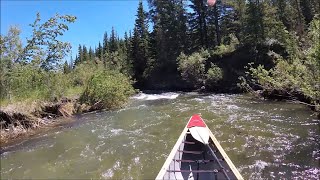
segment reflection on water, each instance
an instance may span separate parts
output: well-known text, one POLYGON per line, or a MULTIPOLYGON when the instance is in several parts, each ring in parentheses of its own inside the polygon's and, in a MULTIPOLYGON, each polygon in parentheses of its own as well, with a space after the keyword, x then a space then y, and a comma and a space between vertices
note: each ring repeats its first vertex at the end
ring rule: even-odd
POLYGON ((319 143, 320 136, 319 127, 319 122, 306 107, 296 104, 291 104, 280 102, 258 101, 244 95, 201 95, 194 93, 165 93, 161 94, 140 94, 134 97, 126 108, 117 111, 92 113, 75 117, 77 121, 62 128, 47 132, 13 147, 8 148, 6 152, 1 155, 1 178, 34 178, 91 179, 95 178, 112 179, 151 179, 155 177, 191 115, 195 113, 200 113, 231 159, 246 179, 291 179, 295 178, 318 179, 320 172, 319 162, 320 158, 319 143))

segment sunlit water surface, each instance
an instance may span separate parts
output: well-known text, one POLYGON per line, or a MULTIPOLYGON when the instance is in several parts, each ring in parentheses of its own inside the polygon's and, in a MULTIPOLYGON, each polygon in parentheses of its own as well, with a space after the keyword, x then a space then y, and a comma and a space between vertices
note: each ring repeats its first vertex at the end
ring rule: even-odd
POLYGON ((75 122, 39 135, 7 149, 1 156, 1 179, 11 178, 58 179, 151 179, 155 177, 161 167, 191 115, 195 113, 200 113, 235 165, 246 179, 320 179, 319 122, 308 108, 302 105, 281 102, 259 101, 248 96, 219 94, 215 95, 201 95, 194 93, 165 93, 161 94, 140 94, 133 97, 127 107, 117 111, 91 113, 75 117, 75 122))

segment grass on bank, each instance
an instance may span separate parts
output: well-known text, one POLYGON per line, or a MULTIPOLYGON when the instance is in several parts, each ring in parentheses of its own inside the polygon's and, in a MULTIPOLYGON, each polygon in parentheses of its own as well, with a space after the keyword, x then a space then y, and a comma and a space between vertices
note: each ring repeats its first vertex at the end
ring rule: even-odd
POLYGON ((109 105, 103 106, 106 108, 113 107, 119 107, 126 102, 130 95, 134 92, 130 78, 117 71, 111 70, 100 65, 102 64, 88 63, 85 63, 78 65, 71 71, 68 74, 61 71, 45 71, 30 64, 22 66, 18 64, 10 69, 12 70, 3 73, 1 81, 1 89, 2 89, 0 102, 2 107, 5 107, 11 104, 28 104, 39 101, 44 102, 56 102, 62 98, 75 99, 82 97, 82 102, 91 105, 99 101, 104 102, 109 105))

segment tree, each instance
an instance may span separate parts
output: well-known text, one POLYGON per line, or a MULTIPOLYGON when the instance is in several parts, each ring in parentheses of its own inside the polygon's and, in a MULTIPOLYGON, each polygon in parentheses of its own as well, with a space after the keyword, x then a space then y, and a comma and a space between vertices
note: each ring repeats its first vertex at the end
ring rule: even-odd
POLYGON ((80 44, 78 47, 78 56, 77 56, 75 61, 75 65, 77 65, 83 62, 84 59, 82 47, 80 44))
POLYGON ((193 10, 188 14, 189 18, 189 21, 188 19, 189 24, 190 30, 189 29, 192 38, 193 44, 197 49, 204 48, 208 48, 208 31, 207 24, 208 8, 206 4, 205 0, 191 0, 191 4, 188 6, 193 10))
POLYGON ((112 27, 111 35, 109 41, 109 48, 110 52, 116 52, 118 50, 119 46, 117 37, 114 27, 112 27))
POLYGON ((243 35, 243 30, 245 22, 246 8, 246 2, 242 0, 233 0, 228 3, 227 6, 229 10, 226 11, 226 15, 223 19, 223 25, 225 26, 222 32, 230 33, 234 33, 241 43, 244 38, 243 35), (229 23, 230 23, 229 27, 227 27, 229 23), (230 17, 230 21, 228 21, 229 19, 230 17))
MULTIPOLYGON (((150 12, 149 12, 154 28, 152 34, 152 39, 154 51, 154 57, 155 61, 153 65, 155 70, 155 76, 159 73, 166 73, 167 77, 172 76, 176 77, 178 75, 176 59, 183 51, 187 50, 186 43, 187 43, 186 38, 187 39, 186 33, 187 27, 186 28, 187 20, 185 6, 184 1, 180 0, 159 1, 153 0, 149 0, 150 12)), ((165 78, 160 76, 159 78, 165 78)))
POLYGON ((71 23, 75 22, 76 18, 75 16, 67 15, 61 15, 57 14, 45 22, 40 24, 41 19, 40 17, 40 13, 37 13, 36 19, 31 26, 33 29, 33 33, 30 39, 27 39, 27 45, 24 47, 23 52, 17 59, 17 61, 24 62, 33 61, 35 60, 43 69, 48 70, 52 70, 57 68, 57 66, 64 57, 70 51, 71 47, 70 43, 61 41, 57 38, 63 35, 68 29, 67 23, 71 23))
POLYGON ((99 58, 101 60, 102 60, 103 52, 103 48, 100 42, 100 40, 98 46, 95 51, 95 56, 99 58))
MULTIPOLYGON (((147 15, 143 8, 142 0, 141 2, 140 0, 139 5, 137 11, 133 36, 132 41, 132 61, 133 65, 134 77, 140 84, 141 86, 141 83, 144 79, 144 73, 146 69, 150 57, 149 50, 149 35, 148 28, 147 15)), ((126 46, 129 46, 128 41, 127 42, 126 46)))
POLYGON ((84 45, 83 44, 82 51, 83 57, 83 61, 81 62, 88 62, 90 59, 88 51, 86 46, 84 45))
POLYGON ((105 32, 103 38, 103 43, 102 47, 103 46, 101 54, 102 54, 102 59, 105 64, 106 58, 105 58, 106 56, 109 52, 109 41, 107 32, 105 32))
POLYGON ((7 60, 11 62, 12 63, 16 62, 17 58, 18 58, 22 51, 22 45, 20 37, 19 38, 21 31, 18 27, 14 26, 11 26, 6 36, 1 36, 1 50, 0 54, 1 60, 7 60))
POLYGON ((264 33, 263 14, 263 6, 260 0, 248 0, 246 13, 245 28, 245 42, 249 44, 253 44, 262 43, 265 38, 264 33))
POLYGON ((94 61, 95 55, 95 54, 92 48, 91 47, 90 45, 88 54, 89 60, 90 61, 94 61))
POLYGON ((0 35, 0 92, 0 99, 1 99, 5 98, 8 94, 10 97, 11 89, 11 83, 12 70, 14 65, 17 61, 16 60, 18 57, 22 52, 22 44, 19 36, 21 32, 19 28, 15 26, 11 26, 8 31, 7 35, 0 35))
POLYGON ((67 61, 65 61, 65 63, 63 65, 63 73, 66 74, 70 73, 71 70, 69 65, 67 61))
POLYGON ((183 79, 187 82, 191 84, 196 88, 198 88, 205 84, 204 83, 206 78, 206 74, 205 63, 209 56, 210 56, 209 52, 202 49, 200 52, 196 52, 188 56, 183 53, 182 52, 178 58, 177 57, 178 64, 178 68, 180 72, 183 79))

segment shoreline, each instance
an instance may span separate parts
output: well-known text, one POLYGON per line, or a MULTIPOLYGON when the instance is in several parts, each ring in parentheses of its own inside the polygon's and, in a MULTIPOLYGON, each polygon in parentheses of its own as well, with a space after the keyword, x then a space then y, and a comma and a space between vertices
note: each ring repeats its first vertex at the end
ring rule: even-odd
POLYGON ((56 102, 32 102, 29 107, 29 103, 23 103, 11 104, 0 110, 0 118, 1 122, 0 127, 0 148, 6 147, 17 143, 23 140, 38 134, 44 131, 50 130, 55 128, 64 124, 70 123, 74 121, 71 117, 77 114, 81 114, 94 111, 101 110, 101 106, 99 104, 89 105, 80 103, 77 98, 67 99, 69 98, 63 98, 56 102))
MULTIPOLYGON (((6 107, 2 110, 0 110, 0 118, 1 122, 0 127, 0 155, 4 148, 14 145, 38 134, 42 132, 48 131, 58 127, 65 124, 71 123, 75 121, 72 117, 78 114, 82 114, 95 111, 102 110, 102 106, 98 103, 92 105, 82 104, 79 102, 78 98, 63 98, 56 102, 32 102, 28 110, 24 107, 26 103, 18 104, 12 104, 6 107)), ((271 98, 266 97, 257 91, 253 95, 258 98, 258 96, 263 98, 267 100, 278 100, 271 97, 271 98)), ((161 93, 165 91, 150 91, 146 90, 145 93, 161 93)), ((317 115, 318 119, 320 119, 320 113, 311 108, 317 115)), ((212 92, 208 92, 194 91, 200 93, 214 93, 212 92)), ((287 101, 287 99, 279 99, 282 100, 287 101)), ((310 108, 307 103, 305 105, 310 108)))

